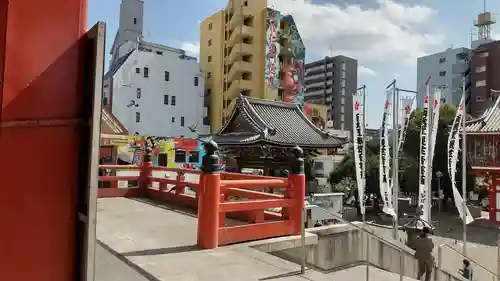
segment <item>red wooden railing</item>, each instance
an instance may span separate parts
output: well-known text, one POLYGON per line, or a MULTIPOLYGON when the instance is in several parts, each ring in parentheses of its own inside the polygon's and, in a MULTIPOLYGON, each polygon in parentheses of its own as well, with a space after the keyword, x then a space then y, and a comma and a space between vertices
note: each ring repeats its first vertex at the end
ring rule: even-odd
POLYGON ((300 235, 302 209, 304 205, 305 193, 305 176, 301 174, 290 174, 288 178, 282 178, 223 172, 206 174, 199 170, 159 167, 153 167, 152 163, 146 162, 139 166, 131 165, 100 165, 99 169, 137 171, 137 175, 117 176, 99 176, 100 182, 113 182, 110 188, 99 188, 98 194, 100 198, 109 197, 147 197, 193 208, 198 210, 198 247, 203 248, 214 248, 221 245, 287 235, 300 235), (118 187, 117 181, 137 181, 139 186, 123 188, 118 187), (284 188, 283 194, 275 194, 257 190, 256 189, 268 189, 284 188), (232 225, 228 223, 228 219, 237 219, 246 223, 242 225, 232 225), (281 213, 271 212, 265 209, 282 208, 281 213), (232 196, 239 196, 241 200, 232 200, 232 196), (192 192, 187 192, 188 187, 192 192))

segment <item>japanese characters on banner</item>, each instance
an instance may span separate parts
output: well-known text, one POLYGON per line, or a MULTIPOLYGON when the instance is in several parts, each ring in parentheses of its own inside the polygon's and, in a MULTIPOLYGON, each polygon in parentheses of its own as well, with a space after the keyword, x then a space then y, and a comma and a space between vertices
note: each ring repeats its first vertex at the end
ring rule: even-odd
MULTIPOLYGON (((454 119, 452 125, 448 139, 447 147, 448 153, 448 171, 452 185, 452 188, 455 205, 459 213, 460 218, 464 219, 463 208, 464 201, 457 187, 456 182, 456 173, 458 161, 458 156, 460 148, 460 132, 462 129, 462 121, 464 110, 464 101, 462 97, 462 99, 454 119)), ((469 208, 466 208, 465 220, 464 223, 468 224, 474 221, 474 219, 470 213, 469 208)))
POLYGON ((353 105, 354 111, 353 118, 355 129, 354 127, 353 138, 355 163, 356 177, 361 214, 365 214, 364 197, 365 179, 364 138, 364 118, 363 113, 361 109, 361 104, 363 92, 361 90, 353 94, 353 105))
POLYGON ((393 206, 392 186, 390 182, 390 178, 389 174, 390 170, 390 157, 388 137, 388 126, 387 121, 389 113, 391 106, 391 97, 393 92, 393 88, 386 91, 386 96, 382 120, 382 124, 380 130, 380 143, 379 166, 379 173, 380 191, 382 196, 383 204, 384 202, 383 212, 390 215, 394 217, 396 216, 393 206))
POLYGON ((397 155, 403 155, 403 147, 406 136, 408 126, 414 100, 413 98, 409 99, 410 98, 403 98, 402 100, 403 112, 400 124, 402 124, 401 130, 399 134, 399 139, 398 148, 399 154, 397 155))
POLYGON ((429 137, 430 130, 429 123, 429 86, 428 84, 425 95, 421 126, 420 140, 419 177, 419 189, 418 206, 421 212, 421 219, 425 221, 429 222, 430 218, 429 208, 430 204, 430 198, 428 192, 429 175, 428 170, 429 137))
POLYGON ((431 158, 431 162, 429 166, 429 170, 432 171, 435 146, 437 134, 439 122, 439 116, 441 96, 441 91, 440 89, 436 89, 434 96, 433 108, 432 115, 432 120, 433 122, 431 130, 431 140, 429 148, 429 155, 431 158))

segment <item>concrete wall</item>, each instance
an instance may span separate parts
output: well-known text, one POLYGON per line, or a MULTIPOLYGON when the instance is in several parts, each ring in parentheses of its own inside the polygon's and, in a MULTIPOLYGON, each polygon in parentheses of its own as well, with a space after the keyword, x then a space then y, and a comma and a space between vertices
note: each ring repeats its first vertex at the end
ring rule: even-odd
MULTIPOLYGON (((418 269, 416 260, 414 257, 414 251, 404 245, 403 243, 395 241, 393 245, 389 244, 371 236, 367 239, 367 235, 351 226, 343 224, 332 225, 310 229, 309 231, 318 235, 318 243, 314 245, 308 246, 308 255, 307 260, 309 264, 326 271, 334 271, 361 264, 365 264, 367 260, 374 266, 384 270, 398 274, 401 272, 407 277, 416 278, 418 269)), ((282 258, 298 262, 301 256, 301 249, 296 248, 275 252, 274 254, 282 258)), ((442 271, 438 271, 437 273, 441 279, 437 280, 461 280, 442 271)), ((356 222, 358 226, 363 227, 362 223, 356 222)))

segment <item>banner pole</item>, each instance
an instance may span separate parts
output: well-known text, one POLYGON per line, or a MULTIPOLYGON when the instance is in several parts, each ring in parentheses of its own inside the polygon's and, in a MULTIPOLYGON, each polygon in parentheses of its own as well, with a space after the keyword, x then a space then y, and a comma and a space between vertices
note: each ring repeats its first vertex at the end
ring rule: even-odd
POLYGON ((392 193, 393 208, 395 213, 395 217, 393 217, 393 238, 398 241, 398 207, 399 183, 398 176, 399 165, 398 161, 399 139, 398 133, 399 109, 399 92, 396 87, 396 82, 394 82, 393 89, 393 133, 393 142, 392 149, 393 147, 392 168, 392 179, 393 195, 392 193))
MULTIPOLYGON (((363 85, 362 94, 363 92, 363 99, 362 97, 363 106, 362 110, 363 116, 362 120, 363 124, 363 151, 362 149, 363 154, 362 155, 365 167, 365 170, 363 176, 364 182, 363 180, 364 186, 363 186, 365 193, 363 194, 366 194, 366 105, 366 85, 363 85)), ((366 206, 365 206, 365 210, 362 214, 362 220, 363 224, 365 223, 366 219, 366 206)), ((363 202, 360 202, 360 204, 366 204, 364 203, 364 199, 363 197, 363 202)))
POLYGON ((467 200, 466 188, 467 172, 466 157, 467 153, 466 148, 467 150, 466 143, 466 122, 465 99, 465 81, 466 83, 465 76, 462 79, 462 98, 464 102, 464 106, 462 110, 462 169, 462 185, 463 207, 462 205, 463 210, 462 214, 463 228, 463 255, 467 257, 467 222, 466 218, 467 212, 467 208, 466 204, 467 200))

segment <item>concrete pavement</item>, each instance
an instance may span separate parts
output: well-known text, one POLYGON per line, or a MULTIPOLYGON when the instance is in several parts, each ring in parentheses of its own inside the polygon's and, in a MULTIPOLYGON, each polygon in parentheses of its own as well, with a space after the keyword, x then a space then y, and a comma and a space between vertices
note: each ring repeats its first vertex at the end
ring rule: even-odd
MULTIPOLYGON (((293 263, 260 251, 246 245, 241 245, 226 246, 211 250, 198 250, 195 246, 196 242, 197 218, 190 213, 153 205, 131 199, 119 198, 108 198, 98 200, 98 215, 97 238, 108 247, 124 258, 132 267, 122 263, 118 263, 104 251, 98 251, 96 255, 105 255, 96 259, 104 262, 97 266, 97 270, 105 271, 97 273, 98 281, 107 281, 114 280, 113 273, 120 274, 134 270, 139 276, 129 273, 124 274, 126 277, 116 279, 121 281, 166 280, 186 281, 201 280, 209 280, 228 281, 239 280, 243 281, 266 280, 300 281, 309 280, 324 281, 328 280, 357 281, 364 280, 366 269, 363 265, 331 273, 326 273, 310 270, 303 276, 297 274, 299 266, 293 263), (111 276, 107 280, 105 276, 111 276)), ((370 281, 394 281, 399 280, 399 276, 372 267, 370 274, 370 281)))

